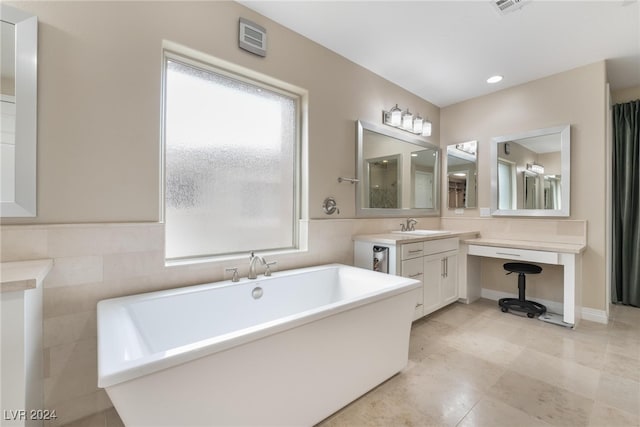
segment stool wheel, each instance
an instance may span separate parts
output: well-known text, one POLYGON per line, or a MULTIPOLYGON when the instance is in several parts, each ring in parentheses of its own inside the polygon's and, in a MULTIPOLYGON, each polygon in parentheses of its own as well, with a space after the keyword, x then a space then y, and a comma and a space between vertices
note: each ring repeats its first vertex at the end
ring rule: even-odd
POLYGON ((501 311, 505 313, 508 312, 508 308, 504 307, 501 307, 501 311))
POLYGON ((534 313, 527 313, 527 317, 529 318, 533 318, 534 317, 534 313))

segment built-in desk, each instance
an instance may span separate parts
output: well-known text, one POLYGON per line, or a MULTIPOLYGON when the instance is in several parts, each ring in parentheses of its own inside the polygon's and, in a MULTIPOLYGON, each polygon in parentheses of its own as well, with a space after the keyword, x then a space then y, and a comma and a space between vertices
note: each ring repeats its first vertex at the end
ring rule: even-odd
POLYGON ((579 322, 582 302, 581 273, 582 253, 587 245, 581 244, 545 242, 500 239, 480 238, 463 240, 463 243, 468 244, 467 255, 474 256, 498 258, 512 260, 560 265, 564 266, 563 321, 568 324, 575 326, 579 322))

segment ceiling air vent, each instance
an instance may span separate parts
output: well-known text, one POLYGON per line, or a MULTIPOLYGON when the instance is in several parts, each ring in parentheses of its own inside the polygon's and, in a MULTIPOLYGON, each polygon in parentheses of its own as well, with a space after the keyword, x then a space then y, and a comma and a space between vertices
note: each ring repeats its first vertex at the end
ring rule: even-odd
POLYGON ((267 37, 265 28, 253 22, 243 18, 240 18, 239 23, 239 47, 250 52, 263 57, 266 57, 266 47, 267 37))
POLYGON ((491 0, 491 1, 500 13, 503 14, 517 10, 523 7, 529 0, 491 0))

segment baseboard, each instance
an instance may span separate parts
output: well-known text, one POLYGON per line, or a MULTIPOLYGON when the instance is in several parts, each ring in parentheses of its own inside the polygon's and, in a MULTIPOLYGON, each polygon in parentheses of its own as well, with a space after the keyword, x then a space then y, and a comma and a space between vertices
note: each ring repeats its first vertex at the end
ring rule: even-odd
POLYGON ((599 310, 586 307, 582 307, 582 319, 584 320, 591 321, 603 324, 608 324, 608 319, 607 314, 605 310, 599 310))
MULTIPOLYGON (((582 307, 581 312, 581 319, 604 324, 608 324, 608 318, 605 311, 586 307, 582 307)), ((502 298, 517 298, 517 295, 505 292, 482 288, 480 297, 496 301, 502 298)), ((548 311, 554 313, 563 314, 563 304, 559 302, 530 297, 526 298, 546 306, 548 311)))

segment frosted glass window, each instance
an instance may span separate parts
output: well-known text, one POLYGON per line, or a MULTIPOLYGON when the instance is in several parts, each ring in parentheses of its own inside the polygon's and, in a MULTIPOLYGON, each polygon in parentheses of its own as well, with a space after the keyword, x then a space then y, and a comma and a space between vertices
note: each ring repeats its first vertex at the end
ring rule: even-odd
POLYGON ((171 259, 230 254, 297 247, 297 179, 299 99, 296 95, 228 75, 167 58, 165 62, 165 171, 165 202, 166 258, 171 259))

